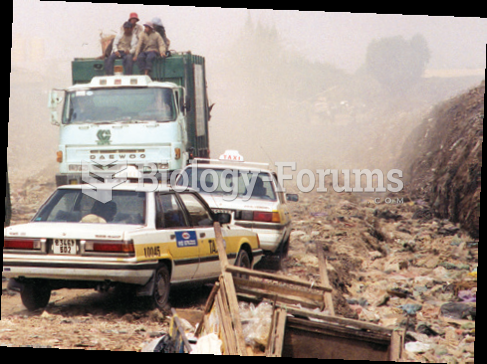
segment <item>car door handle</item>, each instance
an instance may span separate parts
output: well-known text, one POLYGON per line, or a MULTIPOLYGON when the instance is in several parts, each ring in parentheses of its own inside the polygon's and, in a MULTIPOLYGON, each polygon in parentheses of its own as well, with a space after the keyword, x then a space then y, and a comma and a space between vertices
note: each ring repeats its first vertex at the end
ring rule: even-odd
POLYGON ((200 233, 200 238, 205 238, 206 237, 206 233, 200 233))
POLYGON ((171 241, 172 240, 176 238, 176 235, 175 234, 171 234, 170 237, 171 241))

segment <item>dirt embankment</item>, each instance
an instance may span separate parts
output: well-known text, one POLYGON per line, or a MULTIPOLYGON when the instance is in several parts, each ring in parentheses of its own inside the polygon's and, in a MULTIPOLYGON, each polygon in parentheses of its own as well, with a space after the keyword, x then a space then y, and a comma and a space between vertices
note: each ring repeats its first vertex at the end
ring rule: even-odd
POLYGON ((484 107, 485 81, 478 86, 437 106, 421 125, 416 128, 406 141, 402 158, 405 174, 410 179, 406 187, 410 195, 417 199, 423 199, 427 204, 422 214, 433 214, 438 217, 448 219, 454 223, 458 223, 475 238, 479 239, 480 200, 484 107))

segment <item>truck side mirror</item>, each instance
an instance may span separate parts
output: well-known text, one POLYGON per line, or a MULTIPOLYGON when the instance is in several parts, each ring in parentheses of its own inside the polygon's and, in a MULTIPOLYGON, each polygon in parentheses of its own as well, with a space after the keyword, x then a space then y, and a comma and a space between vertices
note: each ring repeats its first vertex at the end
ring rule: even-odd
POLYGON ((60 124, 58 117, 57 109, 58 105, 62 102, 62 97, 59 97, 56 91, 50 91, 49 93, 48 104, 48 108, 50 109, 51 115, 50 113, 50 118, 51 124, 59 126, 60 124))
POLYGON ((296 194, 286 194, 286 200, 291 202, 295 202, 299 201, 299 196, 296 194))
POLYGON ((187 96, 185 97, 185 101, 183 105, 184 106, 182 106, 185 113, 189 112, 191 109, 191 100, 189 96, 187 96))

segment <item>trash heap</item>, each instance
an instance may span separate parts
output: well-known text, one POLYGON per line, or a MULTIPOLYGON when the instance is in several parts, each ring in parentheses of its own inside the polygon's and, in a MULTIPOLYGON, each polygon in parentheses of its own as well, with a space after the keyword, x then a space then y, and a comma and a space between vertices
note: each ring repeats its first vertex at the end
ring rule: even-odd
POLYGON ((406 187, 409 194, 415 198, 421 198, 425 200, 424 211, 460 224, 472 237, 479 238, 480 203, 482 156, 485 80, 480 85, 437 106, 411 134, 404 145, 400 163, 408 183, 406 187))
POLYGON ((339 315, 377 324, 381 326, 406 330, 404 359, 409 361, 438 362, 473 360, 474 354, 478 258, 478 242, 456 224, 423 213, 425 202, 421 200, 412 201, 406 196, 394 196, 404 200, 396 204, 375 203, 375 199, 364 195, 327 194, 303 195, 293 209, 294 230, 291 234, 289 257, 286 264, 287 273, 310 280, 318 280, 318 260, 313 241, 321 239, 328 262, 328 273, 334 293, 335 309, 339 315))

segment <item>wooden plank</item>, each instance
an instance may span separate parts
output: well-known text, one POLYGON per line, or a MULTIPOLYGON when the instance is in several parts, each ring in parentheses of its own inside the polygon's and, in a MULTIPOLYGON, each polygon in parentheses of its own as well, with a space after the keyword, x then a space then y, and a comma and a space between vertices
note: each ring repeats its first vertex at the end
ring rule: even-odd
POLYGON ((238 355, 244 356, 247 354, 246 347, 241 320, 239 312, 239 308, 238 303, 237 296, 231 273, 222 273, 224 285, 223 286, 228 302, 229 312, 233 325, 234 332, 236 337, 237 347, 239 353, 238 355))
POLYGON ((182 325, 177 313, 174 308, 171 308, 172 316, 173 314, 173 319, 175 324, 175 328, 178 332, 180 336, 180 338, 187 352, 189 353, 193 350, 186 336, 182 325))
POLYGON ((216 302, 220 324, 221 330, 222 331, 221 336, 222 336, 225 348, 225 354, 230 355, 238 355, 238 352, 236 340, 234 333, 233 327, 228 310, 228 305, 226 300, 225 295, 223 290, 219 290, 216 296, 216 302))
POLYGON ((221 266, 222 270, 222 272, 224 272, 226 267, 229 265, 228 259, 225 248, 220 224, 218 222, 214 222, 214 226, 215 238, 221 266))
POLYGON ((246 347, 241 320, 240 317, 237 296, 233 280, 232 274, 225 271, 226 267, 229 266, 220 225, 218 222, 214 222, 215 239, 218 252, 222 269, 222 278, 220 282, 224 292, 228 301, 228 310, 233 324, 233 328, 235 333, 237 346, 238 355, 245 356, 247 355, 246 347))
MULTIPOLYGON (((327 270, 327 264, 323 248, 322 242, 316 241, 316 249, 318 257, 319 263, 319 268, 321 280, 322 285, 326 287, 331 288, 329 281, 327 270)), ((335 316, 335 313, 333 301, 333 297, 331 292, 325 292, 324 295, 325 307, 329 312, 330 316, 335 316)))
POLYGON ((400 360, 402 356, 403 343, 404 337, 403 333, 405 333, 401 330, 394 330, 392 334, 391 340, 390 353, 390 360, 392 361, 396 361, 396 362, 400 360))
POLYGON ((332 292, 332 289, 316 283, 305 281, 295 278, 277 275, 259 271, 251 270, 231 265, 228 265, 225 269, 227 272, 244 274, 249 276, 267 279, 274 280, 278 282, 286 283, 295 284, 302 287, 306 287, 310 289, 314 289, 319 290, 325 292, 332 292))
POLYGON ((316 322, 305 319, 292 317, 287 317, 287 328, 293 328, 321 334, 349 339, 357 339, 361 341, 365 341, 379 344, 389 346, 391 339, 391 335, 375 331, 362 330, 348 326, 337 325, 337 324, 326 322, 316 322))
POLYGON ((195 337, 199 337, 201 335, 202 331, 205 326, 205 316, 209 314, 214 303, 215 297, 220 287, 220 286, 219 282, 216 282, 213 287, 208 297, 201 321, 197 328, 195 332, 195 337))
POLYGON ((356 360, 372 362, 383 361, 389 361, 389 346, 387 342, 383 344, 374 343, 360 340, 360 338, 345 338, 330 334, 306 330, 291 328, 288 323, 286 326, 282 357, 323 359, 342 360, 356 360))
POLYGON ((285 295, 297 297, 302 297, 312 301, 321 302, 323 301, 323 293, 294 289, 288 286, 271 284, 266 282, 261 281, 237 278, 234 277, 234 282, 238 293, 242 288, 253 288, 262 290, 266 293, 272 294, 273 293, 280 295, 285 295))
MULTIPOLYGON (((393 329, 387 328, 374 324, 369 323, 362 321, 327 315, 311 311, 300 310, 295 308, 289 307, 283 307, 287 309, 288 313, 297 316, 306 317, 310 317, 334 323, 345 326, 351 326, 360 329, 375 331, 384 333, 392 336, 393 329)), ((277 307, 282 307, 279 303, 278 302, 277 307)))
POLYGON ((271 326, 271 330, 266 351, 266 357, 281 357, 284 343, 285 330, 286 322, 286 318, 287 312, 283 309, 279 308, 274 310, 273 317, 273 321, 271 326))
POLYGON ((302 297, 297 296, 293 296, 281 295, 274 293, 248 288, 242 287, 238 290, 240 294, 246 295, 253 298, 258 301, 262 301, 262 299, 275 300, 282 303, 297 305, 299 304, 303 307, 311 309, 319 308, 321 311, 324 307, 323 297, 318 301, 312 301, 302 297))

